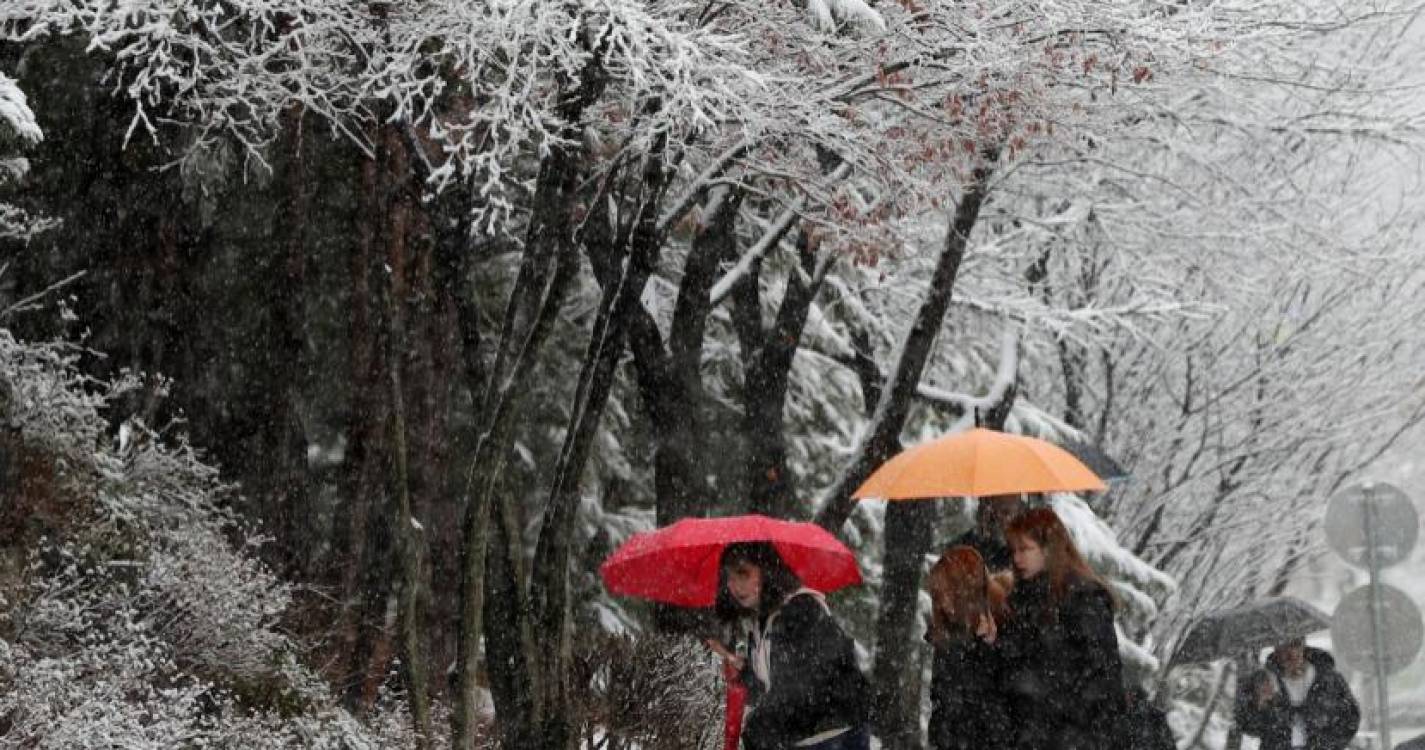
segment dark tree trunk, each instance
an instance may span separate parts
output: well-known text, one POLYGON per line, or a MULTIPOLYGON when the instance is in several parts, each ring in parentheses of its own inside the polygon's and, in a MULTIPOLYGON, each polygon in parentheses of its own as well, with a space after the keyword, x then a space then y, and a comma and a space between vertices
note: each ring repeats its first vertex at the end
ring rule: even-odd
POLYGON ((749 365, 744 386, 745 411, 743 428, 747 444, 747 489, 751 510, 775 517, 788 518, 799 516, 794 479, 787 463, 787 448, 784 415, 792 364, 800 343, 810 309, 824 279, 825 266, 818 270, 818 256, 811 236, 806 230, 799 232, 796 243, 802 273, 790 272, 786 290, 771 329, 762 338, 761 348, 749 365))
POLYGON ((363 161, 361 168, 360 210, 357 219, 357 240, 351 260, 350 353, 351 400, 347 407, 348 472, 343 477, 341 494, 348 519, 336 569, 341 571, 344 613, 342 635, 349 661, 347 704, 354 707, 368 704, 379 685, 379 677, 372 677, 373 665, 383 665, 390 653, 390 635, 386 626, 393 541, 388 516, 380 510, 385 507, 386 437, 388 394, 385 361, 386 325, 380 304, 384 258, 381 251, 387 207, 385 153, 363 161))
POLYGON ((899 445, 899 436, 937 335, 949 306, 957 274, 987 190, 997 151, 984 155, 985 162, 974 170, 957 207, 935 270, 922 303, 902 345, 900 354, 890 373, 873 417, 855 457, 828 493, 827 501, 817 514, 816 522, 834 533, 842 526, 854 507, 853 492, 877 467, 895 453, 899 445))
POLYGON ((882 588, 877 620, 875 660, 872 674, 873 690, 873 725, 886 750, 904 750, 920 747, 919 694, 921 675, 914 657, 923 644, 912 637, 925 556, 932 548, 937 506, 933 501, 891 502, 886 510, 882 588))
MULTIPOLYGON (((501 747, 517 750, 533 747, 536 688, 530 678, 533 669, 520 635, 523 603, 523 578, 518 567, 512 564, 512 553, 516 548, 508 537, 506 525, 497 521, 489 524, 487 559, 485 567, 485 601, 483 611, 483 626, 489 687, 497 716, 501 747)), ((506 498, 494 500, 497 505, 510 505, 506 498)))
MULTIPOLYGON (((516 421, 522 410, 524 382, 546 342, 578 268, 572 217, 579 181, 582 152, 578 146, 554 146, 539 168, 533 201, 533 214, 515 287, 507 303, 501 333, 481 409, 481 434, 469 469, 468 496, 462 524, 461 605, 456 671, 457 695, 451 718, 455 750, 472 750, 479 694, 475 681, 479 666, 479 634, 491 632, 484 624, 486 568, 492 497, 512 446, 516 421)), ((570 82, 559 107, 562 122, 570 123, 563 134, 572 144, 581 141, 578 128, 584 109, 600 97, 607 79, 596 52, 575 81, 570 82)), ((539 713, 537 704, 527 711, 526 702, 514 694, 499 699, 512 710, 501 718, 519 735, 539 713)), ((513 601, 514 632, 528 655, 532 652, 527 617, 513 601)), ((501 556, 517 557, 519 534, 507 527, 504 532, 509 539, 501 556)), ((510 503, 504 499, 498 521, 507 523, 504 512, 510 503)), ((531 656, 522 660, 525 669, 535 661, 531 656)), ((513 588, 518 596, 522 588, 516 581, 513 588)), ((512 564, 508 569, 518 573, 518 564, 512 564)))
POLYGON ((715 281, 718 263, 735 245, 735 222, 742 194, 724 192, 711 201, 708 223, 696 236, 683 270, 666 353, 655 322, 641 305, 630 322, 630 347, 633 351, 640 395, 646 405, 655 438, 654 471, 657 523, 661 525, 704 513, 711 494, 708 484, 707 447, 704 413, 706 407, 701 377, 701 356, 708 316, 711 311, 710 290, 715 281))
MULTIPOLYGON (((410 190, 409 154, 394 125, 383 128, 385 170, 390 187, 385 194, 390 203, 385 224, 385 252, 388 282, 382 294, 388 327, 386 358, 389 410, 390 504, 384 517, 391 526, 396 561, 386 575, 398 593, 397 621, 407 696, 415 728, 417 748, 425 748, 432 736, 429 698, 429 674, 423 626, 422 603, 425 589, 423 536, 418 530, 412 495, 422 496, 423 486, 413 475, 424 477, 428 468, 411 472, 411 445, 421 445, 422 430, 417 428, 412 436, 408 402, 424 405, 424 398, 408 398, 407 369, 418 372, 429 360, 429 342, 411 334, 406 322, 408 302, 424 293, 422 280, 428 277, 428 266, 412 253, 411 230, 416 209, 410 190)), ((430 456, 424 456, 417 466, 430 467, 430 456)), ((423 423, 419 415, 414 424, 423 423)))
POLYGON ((305 279, 308 253, 306 225, 311 206, 311 177, 304 151, 304 110, 295 106, 285 114, 284 138, 287 147, 282 184, 286 199, 279 202, 275 233, 280 254, 272 264, 272 281, 267 306, 272 316, 269 383, 272 409, 263 427, 262 455, 267 471, 256 474, 268 479, 259 489, 267 498, 266 505, 276 512, 268 527, 279 541, 283 568, 289 577, 304 577, 311 569, 313 550, 317 548, 320 534, 310 500, 306 462, 307 434, 299 414, 309 378, 306 351, 305 279))
MULTIPOLYGON (((554 475, 554 480, 540 533, 531 580, 532 626, 547 639, 545 647, 536 652, 538 683, 543 692, 540 706, 538 748, 566 748, 573 737, 567 684, 572 649, 568 619, 569 601, 569 561, 578 506, 578 487, 615 378, 616 367, 623 352, 630 319, 644 311, 640 300, 664 240, 656 222, 667 177, 663 162, 664 141, 659 140, 644 159, 639 210, 629 229, 617 235, 625 261, 616 284, 606 286, 581 370, 569 424, 554 475)), ((599 249, 586 243, 592 254, 599 249)))

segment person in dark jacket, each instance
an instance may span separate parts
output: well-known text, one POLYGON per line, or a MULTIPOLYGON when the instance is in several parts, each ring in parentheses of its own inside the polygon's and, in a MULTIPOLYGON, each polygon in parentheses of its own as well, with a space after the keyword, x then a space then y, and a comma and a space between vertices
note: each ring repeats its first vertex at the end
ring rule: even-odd
POLYGON ((1344 750, 1355 736, 1360 720, 1359 707, 1345 679, 1335 668, 1334 658, 1325 651, 1307 647, 1302 639, 1294 639, 1278 646, 1269 657, 1265 668, 1243 681, 1237 695, 1235 710, 1236 721, 1244 733, 1260 737, 1260 750, 1344 750))
POLYGON ((1024 507, 1022 494, 1008 494, 978 498, 975 512, 976 526, 955 540, 951 546, 967 546, 973 548, 983 558, 985 566, 992 574, 1010 570, 1012 566, 1012 555, 1005 538, 1005 528, 1009 521, 1021 513, 1024 507))
POLYGON ((731 545, 722 553, 720 609, 740 614, 747 626, 746 652, 736 661, 748 690, 749 706, 742 732, 742 746, 748 750, 781 750, 794 747, 821 750, 868 750, 869 685, 856 660, 853 643, 834 620, 822 594, 804 587, 770 544, 758 542, 731 545))
POLYGON ((1177 744, 1163 710, 1154 705, 1146 692, 1141 686, 1134 685, 1125 694, 1125 712, 1121 729, 1124 741, 1124 747, 1128 750, 1177 750, 1177 744))
POLYGON ((1014 556, 1015 583, 1008 602, 1011 618, 1000 635, 1011 715, 1016 734, 1013 746, 1022 750, 1117 750, 1124 745, 1120 734, 1124 709, 1124 687, 1113 613, 1113 596, 1083 560, 1058 516, 1049 508, 1029 510, 1009 523, 1006 535, 1014 556))
POLYGON ((1012 736, 1005 693, 1000 680, 1003 670, 996 645, 1000 626, 1007 621, 1006 591, 988 573, 982 556, 970 546, 956 546, 945 551, 926 577, 932 612, 926 637, 933 649, 929 743, 930 750, 977 750, 1008 747, 1012 736))

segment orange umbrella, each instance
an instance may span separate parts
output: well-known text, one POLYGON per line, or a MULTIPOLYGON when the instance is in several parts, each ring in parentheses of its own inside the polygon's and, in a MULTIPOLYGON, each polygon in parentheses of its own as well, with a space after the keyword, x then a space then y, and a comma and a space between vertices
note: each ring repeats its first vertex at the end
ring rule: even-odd
POLYGON ((1004 494, 1068 491, 1105 490, 1104 482, 1070 453, 1044 440, 979 428, 928 441, 901 453, 879 467, 854 493, 855 498, 876 498, 892 500, 946 497, 980 497, 1004 494))

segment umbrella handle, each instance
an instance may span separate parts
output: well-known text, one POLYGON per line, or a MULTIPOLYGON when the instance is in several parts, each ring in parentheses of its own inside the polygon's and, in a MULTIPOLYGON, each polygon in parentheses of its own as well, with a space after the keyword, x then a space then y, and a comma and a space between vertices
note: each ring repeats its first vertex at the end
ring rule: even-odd
POLYGON ((735 660, 739 658, 736 654, 718 639, 708 638, 704 640, 706 645, 726 662, 735 660))
POLYGON ((724 660, 723 671, 727 687, 724 732, 724 750, 738 750, 747 693, 747 687, 741 682, 739 673, 731 660, 724 660))

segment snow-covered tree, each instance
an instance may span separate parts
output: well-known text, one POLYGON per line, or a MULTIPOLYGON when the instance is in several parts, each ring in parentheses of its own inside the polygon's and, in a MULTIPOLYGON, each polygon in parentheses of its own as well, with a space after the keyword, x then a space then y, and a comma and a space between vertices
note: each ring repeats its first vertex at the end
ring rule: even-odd
MULTIPOLYGON (((1329 347, 1313 334, 1350 327, 1370 306, 1350 300, 1340 268, 1366 262, 1397 283, 1379 297, 1393 305, 1413 291, 1399 252, 1373 258, 1329 220, 1351 157, 1328 143, 1408 141, 1418 117, 1382 109, 1376 60, 1314 57, 1315 39, 1377 32, 1407 14, 1405 1, 1345 9, 1316 2, 1206 3, 1167 6, 1069 1, 947 4, 834 2, 697 4, 682 0, 527 3, 137 0, 117 11, 105 0, 21 0, 0 6, 0 36, 31 51, 77 37, 107 91, 124 105, 126 147, 153 146, 141 169, 179 165, 185 191, 271 170, 288 190, 273 232, 284 270, 305 267, 306 156, 322 131, 363 157, 334 192, 358 193, 350 286, 332 307, 350 306, 351 398, 336 506, 388 524, 399 563, 371 551, 355 552, 340 595, 355 599, 360 580, 378 584, 353 611, 352 641, 393 638, 386 612, 397 616, 415 722, 426 727, 422 657, 423 578, 438 563, 465 594, 440 622, 458 624, 456 742, 469 747, 482 664, 497 663, 492 686, 508 742, 532 744, 568 736, 569 594, 582 597, 574 622, 630 628, 640 617, 597 594, 595 552, 656 521, 733 508, 810 516, 847 533, 911 534, 882 572, 898 581, 879 640, 904 644, 929 525, 915 520, 929 506, 853 515, 847 491, 897 445, 945 431, 976 408, 1008 403, 1008 430, 1102 442, 1140 481, 1091 503, 1117 536, 1064 500, 1108 565, 1136 558, 1181 575, 1193 545, 1171 554, 1178 529, 1228 530, 1212 480, 1266 488, 1353 464, 1319 423, 1269 418, 1270 405, 1331 400, 1331 419, 1388 415, 1380 398, 1353 397, 1313 363, 1344 356, 1381 366, 1405 360, 1405 351, 1329 347), (397 418, 406 405, 453 417, 461 462, 446 475, 383 480, 389 466, 420 471, 419 430, 397 418), (416 345, 398 350, 424 314, 447 321, 427 346, 454 361, 443 373, 460 384, 406 400, 416 345), (1001 339, 1014 329, 1019 363, 1003 378, 1001 339), (556 633, 561 648, 537 649, 534 632, 556 633)), ((270 312, 291 361, 303 355, 302 306, 283 299, 270 312)), ((1133 563, 1118 571, 1138 590, 1161 596, 1162 580, 1133 563)), ((306 423, 306 405, 283 403, 269 424, 306 423)), ((176 219, 162 216, 163 254, 175 258, 176 219)), ((387 665, 374 655, 355 668, 383 676, 387 665)), ((1172 640, 1164 617, 1153 647, 1172 640)))

